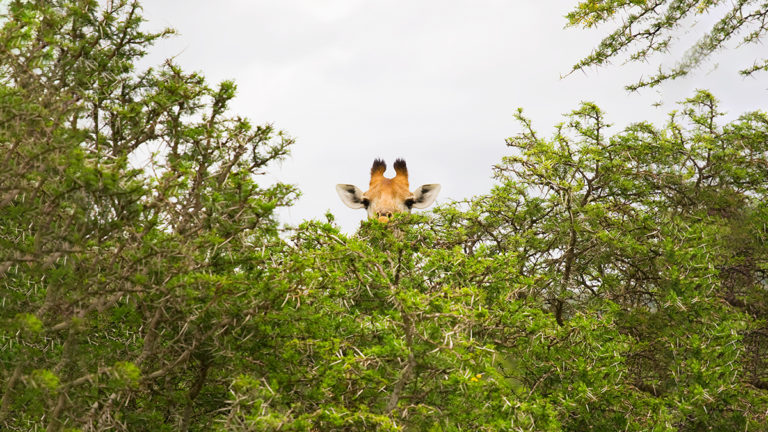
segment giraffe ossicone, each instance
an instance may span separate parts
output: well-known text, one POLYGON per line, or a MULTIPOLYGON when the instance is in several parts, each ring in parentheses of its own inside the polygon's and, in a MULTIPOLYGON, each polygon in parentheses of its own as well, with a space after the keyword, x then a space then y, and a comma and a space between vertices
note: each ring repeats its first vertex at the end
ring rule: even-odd
POLYGON ((422 209, 431 205, 435 200, 441 188, 440 184, 425 184, 411 192, 409 188, 407 165, 403 159, 397 159, 394 164, 396 176, 392 178, 387 178, 383 175, 386 170, 386 163, 380 159, 375 159, 371 168, 371 177, 368 191, 364 192, 356 186, 351 184, 336 184, 336 190, 343 203, 352 209, 366 208, 369 219, 377 219, 382 222, 387 222, 394 213, 410 213, 413 208, 422 209))

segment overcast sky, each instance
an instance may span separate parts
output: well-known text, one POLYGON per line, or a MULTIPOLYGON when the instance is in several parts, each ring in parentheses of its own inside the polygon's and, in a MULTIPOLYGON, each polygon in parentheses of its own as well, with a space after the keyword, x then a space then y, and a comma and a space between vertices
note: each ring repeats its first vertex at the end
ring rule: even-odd
MULTIPOLYGON (((585 100, 599 103, 618 130, 630 121, 649 120, 661 124, 677 102, 692 95, 696 88, 709 88, 721 99, 724 110, 734 117, 747 110, 765 109, 768 93, 766 74, 744 80, 735 71, 764 56, 765 46, 721 53, 691 78, 629 95, 622 86, 654 71, 656 65, 619 65, 561 78, 573 64, 590 51, 604 32, 565 28, 565 16, 576 0, 216 0, 145 0, 144 9, 147 29, 175 28, 180 34, 157 44, 147 61, 157 65, 170 56, 187 70, 203 72, 211 84, 232 78, 240 90, 231 110, 258 123, 270 123, 297 139, 290 158, 270 171, 269 180, 297 184, 304 194, 296 205, 280 213, 283 222, 293 224, 332 211, 345 232, 354 232, 366 212, 345 207, 335 194, 335 183, 353 183, 366 190, 373 158, 383 157, 390 167, 397 156, 407 159, 412 190, 423 183, 442 183, 438 204, 487 192, 492 185, 491 169, 508 151, 504 140, 520 131, 512 115, 521 107, 537 129, 549 135, 561 116, 585 100)), ((679 54, 699 33, 687 32, 674 55, 679 54)))

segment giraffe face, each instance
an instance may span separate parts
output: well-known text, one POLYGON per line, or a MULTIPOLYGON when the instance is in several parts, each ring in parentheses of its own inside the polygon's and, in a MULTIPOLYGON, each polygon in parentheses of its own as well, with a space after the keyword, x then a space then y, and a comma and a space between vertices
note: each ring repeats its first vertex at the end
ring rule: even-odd
POLYGON ((392 178, 387 178, 383 175, 386 169, 386 165, 381 159, 376 159, 371 169, 371 178, 368 191, 363 192, 356 186, 349 184, 337 184, 336 189, 342 201, 351 208, 366 208, 369 219, 377 219, 382 222, 387 222, 394 213, 410 212, 412 208, 423 209, 432 204, 440 190, 440 184, 429 184, 421 186, 412 192, 409 190, 408 175, 406 164, 402 159, 397 159, 394 164, 396 176, 392 178))

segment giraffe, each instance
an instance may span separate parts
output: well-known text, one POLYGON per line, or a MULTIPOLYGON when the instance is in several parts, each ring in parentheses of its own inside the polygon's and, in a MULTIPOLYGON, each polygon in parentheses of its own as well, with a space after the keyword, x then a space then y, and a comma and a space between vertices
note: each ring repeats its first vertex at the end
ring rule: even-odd
POLYGON ((440 184, 430 184, 422 185, 413 192, 409 191, 408 173, 405 161, 401 159, 397 159, 394 164, 396 175, 392 178, 383 177, 386 170, 386 163, 380 159, 375 159, 371 169, 371 177, 368 191, 364 192, 353 184, 340 184, 336 185, 337 192, 343 203, 352 209, 366 208, 369 219, 376 219, 385 224, 394 213, 409 212, 414 208, 422 209, 431 205, 435 200, 441 188, 440 184))

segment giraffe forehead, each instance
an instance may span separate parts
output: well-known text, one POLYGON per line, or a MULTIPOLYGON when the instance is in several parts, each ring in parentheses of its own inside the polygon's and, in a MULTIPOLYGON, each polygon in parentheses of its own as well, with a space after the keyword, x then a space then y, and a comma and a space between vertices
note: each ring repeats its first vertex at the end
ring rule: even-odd
POLYGON ((372 199, 404 199, 410 196, 409 186, 407 179, 396 178, 390 179, 381 177, 377 179, 372 179, 369 190, 364 194, 372 199))

